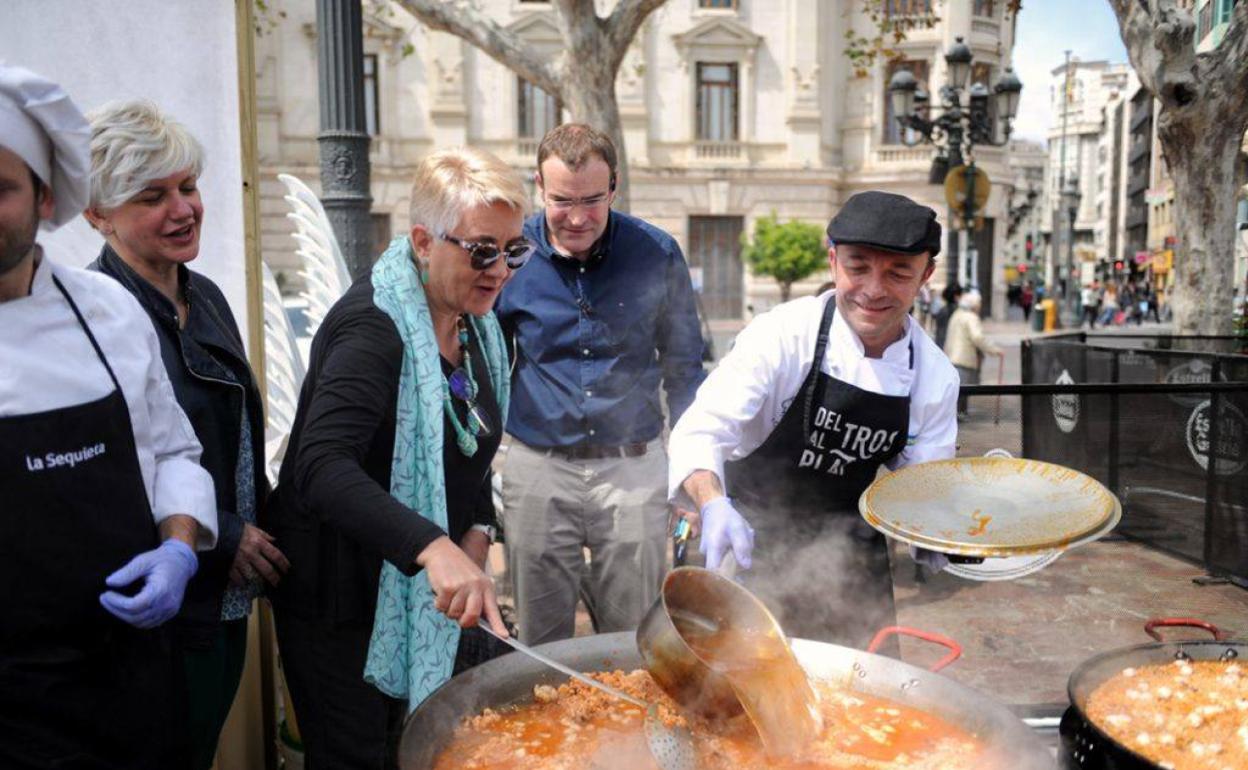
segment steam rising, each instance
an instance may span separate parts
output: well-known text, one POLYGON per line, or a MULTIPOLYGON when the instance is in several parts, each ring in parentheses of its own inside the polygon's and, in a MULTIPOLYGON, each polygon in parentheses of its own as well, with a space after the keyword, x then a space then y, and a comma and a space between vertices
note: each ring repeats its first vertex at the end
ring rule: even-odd
MULTIPOLYGON (((758 520, 752 569, 737 575, 743 585, 756 594, 776 617, 789 638, 806 638, 863 648, 878 628, 896 623, 890 602, 881 600, 891 596, 891 579, 887 570, 887 549, 879 543, 878 534, 856 516, 829 513, 823 521, 779 527, 758 520), (881 564, 882 571, 874 575, 870 568, 881 564)), ((758 518, 746 513, 752 524, 758 518)))

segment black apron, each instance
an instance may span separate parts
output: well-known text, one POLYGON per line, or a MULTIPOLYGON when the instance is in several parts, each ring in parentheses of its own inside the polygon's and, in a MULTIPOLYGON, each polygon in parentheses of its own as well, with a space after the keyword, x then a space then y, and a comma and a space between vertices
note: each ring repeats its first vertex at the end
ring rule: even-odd
POLYGON ((0 584, 4 597, 0 612, 0 768, 173 768, 185 766, 179 753, 181 705, 171 648, 163 630, 137 630, 108 614, 99 603, 106 576, 159 543, 140 469, 128 408, 117 378, 79 310, 61 283, 54 279, 115 386, 112 393, 96 401, 55 410, 0 419, 0 584))
MULTIPOLYGON (((836 304, 834 297, 828 301, 821 321, 811 370, 780 421, 764 443, 747 457, 725 464, 726 489, 756 532, 751 570, 742 574, 742 581, 768 605, 790 637, 809 638, 863 649, 879 628, 896 623, 886 538, 863 521, 856 505, 861 494, 875 478, 880 466, 900 453, 907 442, 910 397, 875 394, 821 372, 836 304)), ((896 653, 895 643, 882 651, 896 653)), ((910 349, 910 365, 913 369, 913 342, 910 349)))

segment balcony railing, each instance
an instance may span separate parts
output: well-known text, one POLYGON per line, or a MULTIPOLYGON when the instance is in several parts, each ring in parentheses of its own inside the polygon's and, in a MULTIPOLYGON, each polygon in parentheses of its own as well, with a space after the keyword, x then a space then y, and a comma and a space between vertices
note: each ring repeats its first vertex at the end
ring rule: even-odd
POLYGON ((884 146, 875 150, 875 157, 877 162, 883 164, 920 164, 930 162, 934 150, 929 146, 909 147, 902 145, 895 146, 884 146))
POLYGON ((744 146, 741 142, 731 141, 696 141, 694 145, 694 158, 698 160, 724 161, 729 160, 734 161, 743 159, 745 155, 744 146))

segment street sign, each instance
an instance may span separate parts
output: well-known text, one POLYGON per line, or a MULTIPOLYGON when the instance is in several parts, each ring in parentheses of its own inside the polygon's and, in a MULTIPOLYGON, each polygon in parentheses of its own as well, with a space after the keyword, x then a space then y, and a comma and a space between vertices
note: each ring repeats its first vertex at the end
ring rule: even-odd
POLYGON ((1145 201, 1150 205, 1158 205, 1166 202, 1170 200, 1173 192, 1168 188, 1148 188, 1145 192, 1145 201))
POLYGON ((988 200, 991 189, 991 183, 985 171, 979 167, 959 165, 949 170, 944 183, 946 201, 954 213, 961 219, 965 219, 968 191, 973 176, 973 189, 972 212, 974 219, 974 230, 982 226, 983 222, 982 211, 988 200))

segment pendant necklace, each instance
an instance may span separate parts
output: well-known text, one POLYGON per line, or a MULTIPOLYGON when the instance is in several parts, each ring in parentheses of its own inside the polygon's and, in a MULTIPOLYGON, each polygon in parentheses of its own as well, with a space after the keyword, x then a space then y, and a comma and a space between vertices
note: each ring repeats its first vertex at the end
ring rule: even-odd
POLYGON ((490 435, 488 424, 476 401, 478 390, 473 372, 471 355, 468 346, 469 338, 466 319, 462 314, 457 320, 458 339, 461 353, 461 364, 448 376, 444 378, 444 410, 456 433, 457 445, 462 454, 469 457, 474 456, 478 448, 478 437, 490 435), (467 408, 466 425, 458 417, 452 403, 452 396, 464 402, 467 408))

